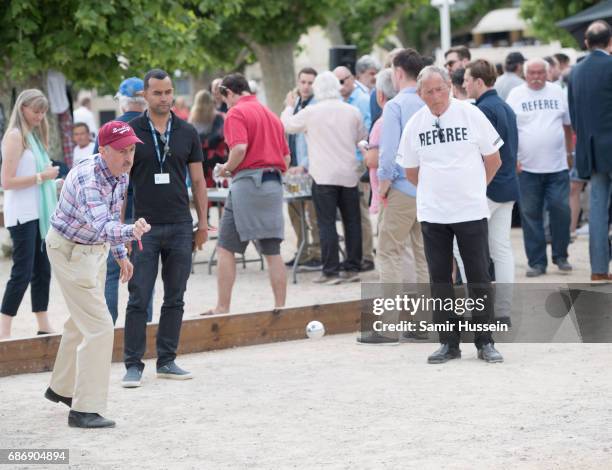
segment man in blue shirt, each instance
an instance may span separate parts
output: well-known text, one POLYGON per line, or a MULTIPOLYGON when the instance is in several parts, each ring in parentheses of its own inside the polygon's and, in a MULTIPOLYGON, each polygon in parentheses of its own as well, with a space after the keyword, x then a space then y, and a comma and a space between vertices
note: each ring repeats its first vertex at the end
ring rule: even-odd
POLYGON ((394 84, 398 92, 397 96, 387 103, 384 108, 378 173, 379 183, 379 192, 384 201, 382 217, 379 229, 378 252, 378 261, 381 283, 399 283, 409 281, 404 275, 407 247, 411 248, 413 260, 409 269, 416 271, 416 282, 421 283, 429 283, 429 277, 420 224, 416 216, 416 188, 406 179, 404 170, 396 162, 396 155, 403 129, 413 114, 425 104, 416 93, 416 79, 423 66, 422 56, 412 49, 405 49, 397 54, 393 60, 394 84))
POLYGON ((511 287, 514 282, 514 260, 511 241, 511 226, 513 205, 519 199, 519 190, 516 169, 518 145, 518 133, 516 115, 509 105, 501 99, 494 87, 496 79, 496 71, 494 65, 485 60, 479 59, 468 64, 465 71, 464 84, 468 97, 476 100, 476 106, 482 111, 505 143, 499 150, 502 164, 487 188, 487 196, 490 213, 488 225, 488 238, 490 255, 494 264, 495 280, 498 284, 497 296, 495 312, 498 317, 509 317, 511 307, 512 293, 511 287))
MULTIPOLYGON (((365 129, 369 130, 371 126, 370 101, 370 96, 357 85, 355 78, 349 69, 343 65, 335 68, 333 72, 340 82, 341 86, 340 92, 345 102, 355 107, 360 111, 365 129)), ((360 207, 362 234, 362 271, 374 270, 373 235, 369 212, 369 183, 359 182, 360 202, 360 207)), ((356 150, 356 157, 360 163, 359 171, 362 175, 366 170, 363 156, 359 150, 356 150)))

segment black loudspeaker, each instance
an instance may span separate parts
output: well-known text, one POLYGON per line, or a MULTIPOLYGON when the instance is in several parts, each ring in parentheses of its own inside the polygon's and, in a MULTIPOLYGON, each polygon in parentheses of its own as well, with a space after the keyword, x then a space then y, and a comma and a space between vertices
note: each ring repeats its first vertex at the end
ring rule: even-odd
POLYGON ((337 66, 345 66, 350 69, 352 74, 355 74, 355 65, 357 58, 357 47, 353 45, 347 45, 343 46, 335 46, 329 49, 329 67, 332 72, 337 66))

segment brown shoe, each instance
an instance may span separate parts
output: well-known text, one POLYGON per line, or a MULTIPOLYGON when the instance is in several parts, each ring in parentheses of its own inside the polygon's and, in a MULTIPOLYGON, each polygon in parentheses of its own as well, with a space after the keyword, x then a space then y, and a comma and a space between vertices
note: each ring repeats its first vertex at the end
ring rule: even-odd
POLYGON ((591 281, 594 282, 607 282, 612 281, 612 274, 606 274, 608 273, 602 274, 595 273, 591 274, 591 281))

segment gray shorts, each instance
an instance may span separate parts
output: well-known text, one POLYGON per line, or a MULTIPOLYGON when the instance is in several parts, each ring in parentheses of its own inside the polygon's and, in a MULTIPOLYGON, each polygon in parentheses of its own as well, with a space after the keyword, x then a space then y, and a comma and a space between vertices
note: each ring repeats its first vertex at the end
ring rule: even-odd
MULTIPOLYGON (((231 204, 226 204, 220 223, 218 240, 217 245, 233 253, 238 253, 243 255, 250 241, 241 241, 235 223, 234 216, 231 204)), ((258 247, 258 250, 264 255, 279 255, 282 239, 276 238, 264 238, 266 239, 254 240, 258 247)))

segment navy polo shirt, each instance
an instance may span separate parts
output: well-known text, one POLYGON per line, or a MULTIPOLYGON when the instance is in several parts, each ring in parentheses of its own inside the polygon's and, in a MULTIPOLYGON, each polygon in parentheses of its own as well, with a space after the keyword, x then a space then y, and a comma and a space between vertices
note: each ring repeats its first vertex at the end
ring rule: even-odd
POLYGON ((496 90, 492 89, 482 94, 478 99, 475 104, 486 116, 503 140, 504 144, 499 150, 502 164, 495 176, 487 188, 487 197, 493 201, 500 203, 519 200, 518 180, 516 171, 518 144, 518 132, 515 113, 505 101, 500 98, 496 90))

